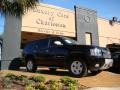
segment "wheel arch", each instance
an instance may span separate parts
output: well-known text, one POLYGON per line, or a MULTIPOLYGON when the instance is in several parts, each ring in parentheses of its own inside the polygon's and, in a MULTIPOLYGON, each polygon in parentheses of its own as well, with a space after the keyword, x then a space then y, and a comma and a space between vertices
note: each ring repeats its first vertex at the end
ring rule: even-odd
POLYGON ((27 59, 30 58, 35 59, 35 56, 30 54, 25 57, 25 62, 27 62, 27 59))
POLYGON ((72 53, 67 61, 68 62, 70 60, 77 58, 79 58, 87 64, 87 59, 85 54, 81 53, 73 53, 73 55, 72 53))

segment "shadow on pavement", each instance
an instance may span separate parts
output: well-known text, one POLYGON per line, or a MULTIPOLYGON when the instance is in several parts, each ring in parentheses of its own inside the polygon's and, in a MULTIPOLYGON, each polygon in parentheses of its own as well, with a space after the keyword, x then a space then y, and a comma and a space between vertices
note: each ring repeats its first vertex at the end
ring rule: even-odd
MULTIPOLYGON (((42 74, 52 75, 61 76, 70 76, 69 72, 70 71, 66 70, 59 69, 55 71, 51 71, 47 68, 38 68, 37 72, 35 73, 42 74)), ((116 69, 110 69, 105 71, 111 72, 116 74, 120 74, 120 70, 116 69)), ((97 75, 102 72, 96 73, 94 73, 88 72, 88 75, 85 77, 92 77, 97 75)), ((22 68, 21 71, 25 71, 26 73, 26 69, 24 68, 22 68)))
MULTIPOLYGON (((69 71, 67 70, 58 70, 53 72, 49 70, 46 70, 42 69, 40 70, 39 70, 35 73, 46 74, 50 75, 63 76, 70 76, 69 71)), ((90 71, 86 77, 94 76, 98 74, 94 73, 90 73, 90 71)))
POLYGON ((44 70, 45 69, 41 70, 43 69, 39 70, 35 73, 46 74, 51 75, 64 76, 70 76, 68 71, 64 70, 58 70, 56 71, 44 70))

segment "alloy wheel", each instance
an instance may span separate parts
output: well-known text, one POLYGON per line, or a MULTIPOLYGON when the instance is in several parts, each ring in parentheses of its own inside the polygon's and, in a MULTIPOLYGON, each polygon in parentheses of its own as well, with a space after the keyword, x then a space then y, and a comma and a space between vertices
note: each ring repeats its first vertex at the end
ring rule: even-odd
POLYGON ((83 66, 81 62, 79 61, 73 61, 71 65, 71 72, 76 75, 80 75, 81 74, 83 70, 83 66))

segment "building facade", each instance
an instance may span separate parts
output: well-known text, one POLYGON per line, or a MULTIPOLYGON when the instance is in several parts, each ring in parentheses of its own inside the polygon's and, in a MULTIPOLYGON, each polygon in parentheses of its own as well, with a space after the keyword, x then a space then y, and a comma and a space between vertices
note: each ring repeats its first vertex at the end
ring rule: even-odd
POLYGON ((98 32, 97 17, 97 12, 93 10, 90 9, 77 6, 75 8, 75 12, 76 20, 75 18, 76 23, 76 27, 77 35, 76 33, 77 40, 79 44, 82 44, 87 45, 85 44, 90 45, 97 45, 98 47, 99 43, 98 32))
POLYGON ((116 21, 113 21, 111 24, 111 20, 109 20, 101 18, 97 18, 98 24, 99 39, 99 45, 103 47, 106 47, 106 45, 114 43, 119 43, 120 45, 120 23, 116 21))

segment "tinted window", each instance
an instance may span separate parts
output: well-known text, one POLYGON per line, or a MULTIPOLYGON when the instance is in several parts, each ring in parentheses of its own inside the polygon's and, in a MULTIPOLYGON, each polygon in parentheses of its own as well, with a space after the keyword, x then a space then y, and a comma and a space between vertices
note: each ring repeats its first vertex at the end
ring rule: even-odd
POLYGON ((28 43, 25 49, 27 50, 31 50, 36 48, 37 45, 36 42, 32 42, 28 43))
POLYGON ((64 37, 62 37, 63 41, 68 45, 77 45, 79 43, 74 40, 70 38, 64 37))
POLYGON ((39 40, 38 43, 39 43, 39 47, 40 49, 45 48, 49 47, 48 46, 49 39, 42 39, 44 40, 39 40))
POLYGON ((55 46, 58 45, 54 43, 57 41, 60 42, 62 44, 61 40, 58 38, 51 38, 50 41, 50 48, 51 46, 55 46))

